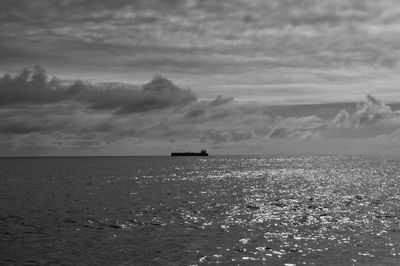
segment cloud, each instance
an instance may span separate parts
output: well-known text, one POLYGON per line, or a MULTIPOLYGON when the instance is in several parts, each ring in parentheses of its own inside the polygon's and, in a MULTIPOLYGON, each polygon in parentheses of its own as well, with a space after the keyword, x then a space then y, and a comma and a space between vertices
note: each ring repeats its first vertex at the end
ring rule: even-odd
POLYGON ((399 143, 400 141, 400 129, 398 129, 393 132, 387 134, 383 134, 372 138, 370 139, 372 142, 381 143, 399 143))
POLYGON ((13 77, 8 74, 4 75, 0 80, 0 106, 4 106, 16 104, 46 104, 69 101, 73 101, 88 104, 91 109, 98 110, 114 110, 119 114, 151 111, 171 107, 177 107, 186 105, 197 100, 197 96, 190 89, 182 89, 169 80, 159 75, 154 77, 149 83, 145 84, 139 88, 132 86, 117 84, 105 88, 100 85, 96 85, 81 81, 76 81, 71 85, 63 85, 55 78, 49 81, 44 69, 37 65, 32 71, 25 69, 18 75, 13 77))
POLYGON ((233 130, 230 132, 232 141, 235 142, 250 140, 253 137, 251 132, 242 130, 233 130))
POLYGON ((94 148, 104 147, 107 144, 102 140, 97 139, 94 137, 82 137, 82 135, 65 133, 58 131, 53 132, 45 134, 37 132, 26 135, 20 137, 18 145, 24 148, 35 148, 37 147, 42 149, 45 148, 70 149, 73 148, 77 149, 94 148))
POLYGON ((245 142, 251 140, 254 134, 250 131, 244 130, 243 129, 231 130, 230 131, 221 129, 208 129, 204 131, 203 131, 201 135, 200 142, 203 143, 210 143, 214 145, 221 145, 219 144, 228 145, 234 143, 241 142, 245 142))
POLYGON ((189 111, 186 115, 185 113, 185 118, 190 119, 196 118, 202 116, 206 113, 206 110, 202 109, 197 109, 189 111))
POLYGON ((126 146, 133 151, 140 146, 141 152, 157 143, 167 150, 176 147, 191 149, 202 147, 233 151, 235 147, 257 147, 258 151, 265 147, 273 147, 276 151, 281 145, 284 152, 292 150, 289 143, 299 151, 302 147, 311 150, 305 143, 318 143, 319 147, 333 147, 335 142, 338 146, 333 150, 338 151, 338 147, 344 147, 344 143, 351 145, 362 140, 377 143, 395 143, 398 139, 400 124, 400 112, 396 110, 399 105, 389 105, 368 94, 364 101, 356 104, 341 103, 276 106, 268 106, 240 101, 233 101, 233 97, 223 96, 199 100, 192 91, 179 87, 169 80, 160 76, 141 86, 117 84, 95 84, 79 81, 68 84, 57 79, 49 80, 43 69, 38 67, 31 71, 25 71, 15 76, 6 75, 0 81, 1 102, 0 107, 0 145, 10 150, 26 152, 31 148, 39 152, 53 149, 85 152, 101 150, 105 152, 126 146), (3 84, 12 85, 7 87, 3 84))
POLYGON ((367 95, 366 99, 367 100, 361 103, 357 103, 356 107, 356 111, 350 115, 345 110, 341 110, 335 118, 329 123, 329 127, 338 129, 339 128, 351 128, 355 129, 360 128, 373 128, 371 127, 380 128, 380 127, 387 128, 391 128, 400 126, 400 112, 392 110, 390 106, 386 105, 383 101, 377 99, 370 95, 367 95))
MULTIPOLYGON (((342 109, 332 118, 327 118, 323 119, 315 115, 299 117, 278 117, 270 127, 271 129, 267 138, 276 139, 282 138, 295 139, 326 138, 336 138, 343 137, 360 138, 371 137, 375 135, 396 130, 400 127, 400 111, 394 111, 382 101, 367 94, 365 102, 357 103, 354 112, 349 114, 346 110, 342 109)), ((393 135, 389 134, 387 139, 395 139, 393 135)), ((384 139, 385 133, 379 138, 384 139)))
POLYGON ((213 107, 214 106, 222 105, 230 103, 234 101, 234 98, 232 96, 228 97, 224 97, 221 95, 219 95, 210 103, 213 107))
POLYGON ((207 129, 202 135, 201 140, 202 143, 206 143, 210 142, 215 145, 218 144, 227 142, 230 136, 223 132, 211 129, 207 129))
MULTIPOLYGON (((0 1, 0 30, 0 72, 12 71, 29 64, 43 64, 52 73, 63 79, 79 78, 94 81, 118 81, 137 84, 137 80, 144 84, 155 73, 163 73, 184 87, 190 87, 202 98, 209 98, 224 94, 214 104, 230 103, 229 96, 239 101, 248 100, 261 101, 275 104, 310 103, 333 101, 348 101, 368 93, 388 99, 397 92, 393 90, 397 83, 399 28, 398 1, 354 1, 332 0, 280 1, 266 0, 202 1, 162 0, 136 1, 117 0, 113 1, 50 1, 22 1, 0 1), (375 81, 379 81, 378 86, 370 83, 375 81)), ((116 107, 116 112, 123 113, 139 112, 143 109, 161 108, 171 103, 157 99, 152 106, 135 104, 136 108, 125 102, 124 86, 120 86, 122 99, 116 99, 124 107, 116 107)), ((108 93, 93 95, 87 94, 85 99, 94 109, 107 110, 116 106, 103 99, 108 93)), ((57 97, 68 98, 57 93, 50 102, 57 101, 57 97)), ((79 87, 98 87, 96 83, 79 87)), ((45 102, 44 97, 38 97, 37 102, 45 102)))
MULTIPOLYGON (((86 65, 90 66, 97 61, 97 68, 123 69, 128 73, 134 68, 139 71, 172 71, 177 74, 210 75, 218 73, 239 73, 248 72, 247 78, 254 76, 262 69, 326 69, 328 73, 333 69, 366 67, 395 68, 398 60, 397 44, 399 40, 397 35, 399 19, 398 8, 399 4, 396 0, 374 1, 312 0, 302 1, 278 1, 270 0, 258 1, 237 0, 228 2, 214 1, 188 1, 178 0, 170 1, 152 0, 128 1, 124 0, 108 1, 49 1, 22 1, 1 1, 0 34, 5 51, 4 56, 15 63, 21 58, 12 53, 8 57, 6 52, 16 47, 26 61, 29 57, 46 58, 47 64, 56 63, 63 59, 71 63, 70 67, 86 65)), ((279 77, 284 80, 291 72, 283 71, 279 77)))
POLYGON ((351 122, 350 116, 347 111, 342 109, 328 124, 329 128, 335 129, 346 128, 350 128, 352 123, 351 122))
MULTIPOLYGON (((148 111, 162 109, 169 107, 177 107, 186 105, 197 100, 197 96, 190 89, 182 89, 169 80, 159 75, 153 78, 151 82, 145 84, 139 89, 120 87, 101 89, 90 88, 86 90, 86 93, 82 95, 81 99, 90 104, 90 108, 97 110, 117 110, 117 114, 122 114, 148 111)), ((86 86, 83 83, 82 86, 86 86)))
POLYGON ((279 118, 272 124, 272 129, 268 135, 268 138, 284 138, 305 139, 314 138, 320 136, 320 132, 325 125, 325 121, 321 119, 316 116, 307 116, 309 117, 293 118, 295 117, 289 118, 279 118))
POLYGON ((367 101, 361 104, 358 104, 356 113, 352 116, 353 120, 357 120, 358 124, 360 127, 372 125, 385 124, 385 120, 398 116, 398 114, 394 113, 389 106, 386 105, 381 101, 375 98, 370 95, 367 95, 367 101))
POLYGON ((67 88, 62 88, 57 80, 53 79, 49 81, 44 69, 39 66, 35 66, 33 70, 24 69, 20 74, 13 77, 11 75, 7 74, 0 78, 0 106, 3 106, 13 104, 42 104, 59 102, 73 98, 79 93, 79 89, 74 86, 67 88))

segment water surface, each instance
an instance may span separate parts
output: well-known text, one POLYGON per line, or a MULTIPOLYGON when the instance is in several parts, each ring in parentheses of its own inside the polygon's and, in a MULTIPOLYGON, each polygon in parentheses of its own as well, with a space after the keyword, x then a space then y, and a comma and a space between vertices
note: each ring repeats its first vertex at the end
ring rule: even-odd
POLYGON ((95 157, 73 158, 0 158, 0 265, 212 265, 217 263, 235 265, 400 265, 400 159, 387 157, 342 156, 251 156, 217 157, 95 157))

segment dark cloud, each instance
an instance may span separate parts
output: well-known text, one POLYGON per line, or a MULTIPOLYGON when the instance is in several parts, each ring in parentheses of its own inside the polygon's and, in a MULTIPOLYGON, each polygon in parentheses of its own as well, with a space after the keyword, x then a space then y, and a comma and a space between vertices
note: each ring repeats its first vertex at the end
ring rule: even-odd
POLYGON ((39 66, 35 66, 33 70, 24 69, 20 74, 13 77, 6 73, 0 80, 0 106, 10 105, 11 104, 42 104, 59 102, 73 98, 80 93, 80 89, 74 85, 68 88, 63 88, 55 78, 49 81, 44 69, 39 66))
POLYGON ((123 87, 109 88, 101 90, 92 88, 88 90, 82 96, 83 100, 89 103, 92 109, 101 110, 115 110, 116 108, 118 114, 141 112, 161 109, 173 106, 183 106, 188 104, 197 100, 197 96, 190 89, 183 89, 177 86, 171 81, 157 74, 152 81, 144 85, 139 89, 125 88, 123 87))
POLYGON ((187 113, 183 116, 188 120, 192 119, 194 123, 195 122, 204 122, 212 120, 219 119, 226 117, 230 115, 236 115, 233 107, 227 106, 223 106, 233 102, 234 98, 232 97, 224 97, 220 95, 214 99, 210 101, 209 100, 205 101, 199 101, 195 104, 191 106, 187 113))
POLYGON ((200 109, 195 109, 197 110, 193 110, 189 111, 186 115, 185 113, 185 118, 189 119, 196 118, 202 116, 206 113, 206 110, 200 109))
POLYGON ((152 81, 138 88, 133 86, 115 85, 104 88, 104 86, 96 85, 81 81, 77 81, 68 86, 63 85, 56 79, 49 80, 43 68, 36 66, 33 71, 25 69, 18 75, 13 77, 7 74, 0 79, 0 106, 4 106, 16 104, 47 104, 66 101, 71 101, 80 102, 88 104, 91 109, 98 110, 114 110, 119 114, 142 112, 172 107, 183 106, 197 100, 197 96, 191 90, 180 88, 171 81, 159 75, 155 76, 152 81))
POLYGON ((213 106, 223 105, 226 104, 230 103, 234 101, 234 98, 232 97, 223 97, 222 95, 218 95, 210 104, 213 106))
POLYGON ((225 133, 217 130, 209 129, 202 134, 201 141, 203 143, 208 143, 210 142, 215 145, 227 142, 229 140, 229 136, 228 133, 225 133))

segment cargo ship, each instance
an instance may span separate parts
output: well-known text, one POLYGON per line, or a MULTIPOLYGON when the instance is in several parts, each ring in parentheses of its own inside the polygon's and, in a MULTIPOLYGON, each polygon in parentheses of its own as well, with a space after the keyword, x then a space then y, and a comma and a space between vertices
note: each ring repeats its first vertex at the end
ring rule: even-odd
POLYGON ((206 150, 201 150, 201 152, 200 153, 192 152, 173 152, 172 151, 171 156, 207 156, 209 155, 206 150))

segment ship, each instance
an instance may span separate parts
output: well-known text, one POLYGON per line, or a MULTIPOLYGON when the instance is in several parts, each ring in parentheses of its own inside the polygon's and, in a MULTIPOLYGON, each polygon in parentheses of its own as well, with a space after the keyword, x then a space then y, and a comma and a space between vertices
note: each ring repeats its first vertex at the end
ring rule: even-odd
POLYGON ((202 149, 200 153, 192 152, 173 152, 172 151, 171 156, 207 156, 209 155, 206 150, 202 149))

